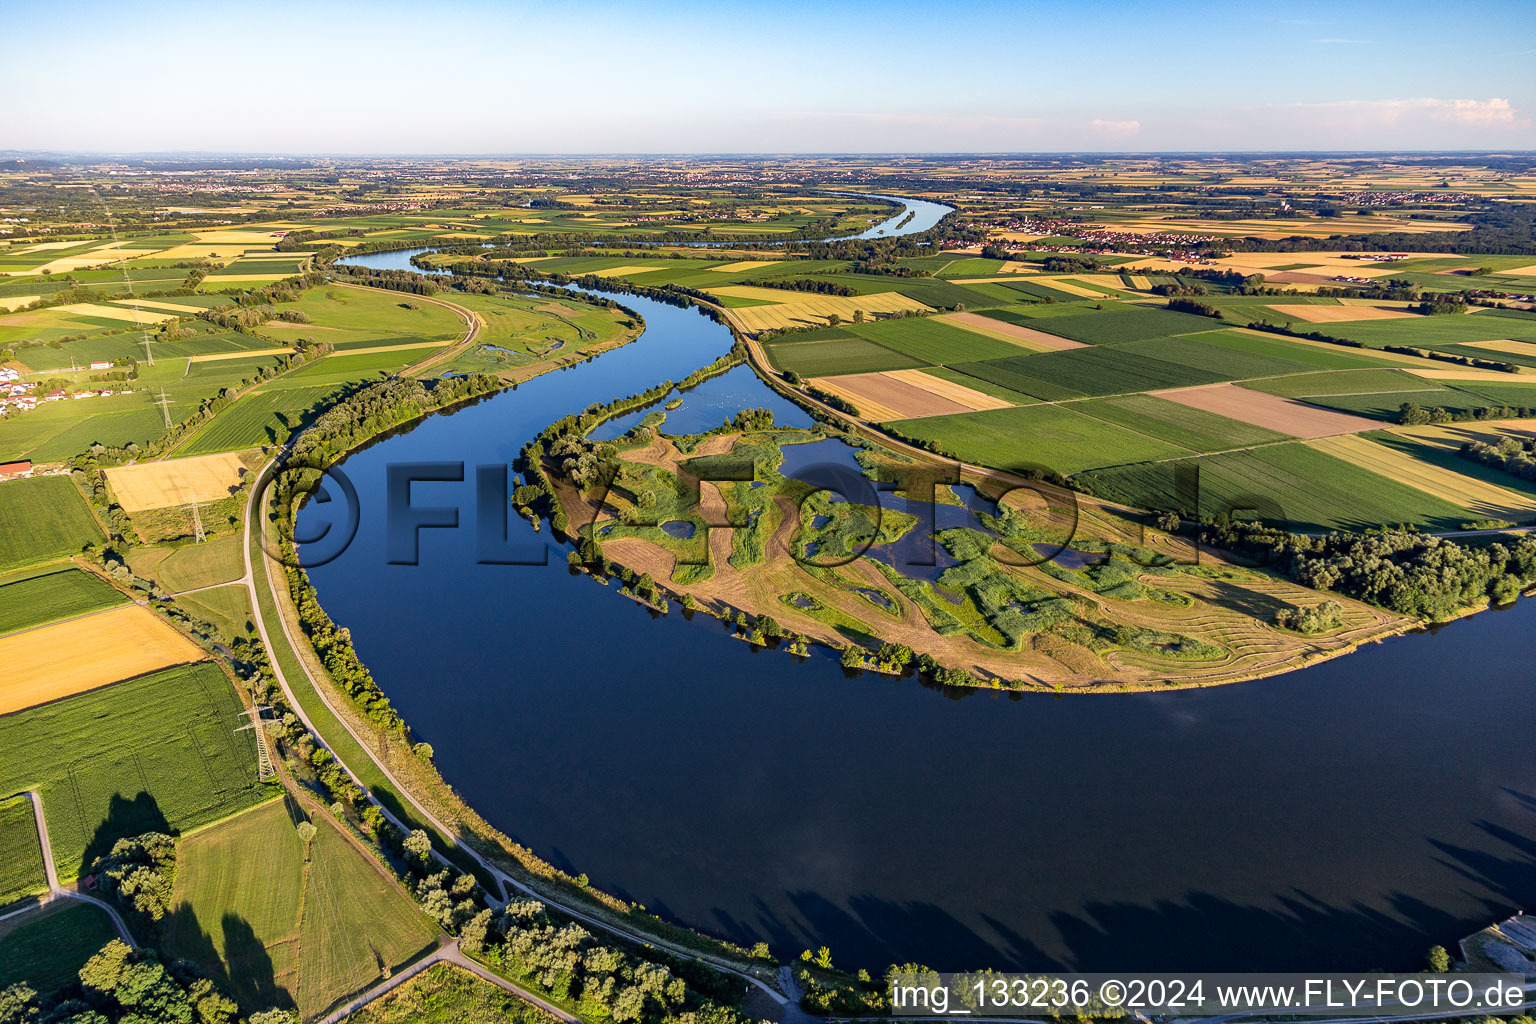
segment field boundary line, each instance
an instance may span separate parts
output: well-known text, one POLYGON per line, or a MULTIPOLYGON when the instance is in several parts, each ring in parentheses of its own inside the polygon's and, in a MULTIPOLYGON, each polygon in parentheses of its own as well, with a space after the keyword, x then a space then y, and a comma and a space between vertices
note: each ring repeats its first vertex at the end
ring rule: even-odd
POLYGON ((37 904, 0 916, 0 922, 19 917, 45 907, 58 900, 71 900, 95 906, 107 914, 119 938, 131 948, 136 948, 136 943, 124 920, 116 908, 96 897, 61 886, 53 859, 51 841, 46 822, 41 794, 34 790, 27 790, 20 794, 29 798, 32 808, 43 861, 48 892, 37 904))

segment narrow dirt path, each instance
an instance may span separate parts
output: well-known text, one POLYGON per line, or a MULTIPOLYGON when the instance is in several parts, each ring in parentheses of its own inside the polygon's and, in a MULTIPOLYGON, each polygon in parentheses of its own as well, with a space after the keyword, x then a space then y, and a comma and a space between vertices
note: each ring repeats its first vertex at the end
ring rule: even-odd
POLYGON ((90 904, 104 911, 109 917, 120 939, 131 948, 136 946, 131 933, 117 909, 97 898, 60 885, 55 868, 51 843, 40 794, 29 790, 24 793, 32 804, 49 893, 38 903, 0 916, 0 922, 19 917, 39 909, 58 899, 68 899, 90 904))

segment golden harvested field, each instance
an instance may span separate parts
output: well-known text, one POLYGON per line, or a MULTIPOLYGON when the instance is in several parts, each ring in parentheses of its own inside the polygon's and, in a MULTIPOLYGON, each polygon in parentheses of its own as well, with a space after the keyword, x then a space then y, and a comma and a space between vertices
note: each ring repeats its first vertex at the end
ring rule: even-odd
POLYGON ((245 469, 239 454, 234 452, 142 463, 105 470, 119 506, 129 513, 187 503, 191 500, 208 501, 226 497, 238 486, 245 469))
POLYGON ((1031 281, 1083 298, 1100 299, 1107 298, 1103 293, 1078 283, 1074 283, 1071 279, 1045 276, 1031 277, 1031 281))
POLYGON ((853 403, 864 419, 878 422, 966 412, 965 406, 907 382, 879 372, 844 375, 832 378, 814 378, 813 382, 819 388, 837 394, 853 403))
POLYGON ((1017 344, 1021 347, 1037 351, 1058 350, 1086 347, 1083 343, 1037 330, 994 319, 975 313, 960 312, 940 315, 936 319, 946 321, 984 335, 1017 344))
POLYGON ((1347 435, 1308 441, 1310 447, 1455 504, 1459 504, 1480 515, 1506 519, 1522 519, 1536 511, 1536 498, 1418 460, 1407 454, 1358 436, 1347 435))
POLYGON ((140 605, 130 605, 0 638, 0 663, 7 667, 0 685, 0 716, 52 701, 166 667, 202 659, 206 653, 148 610, 140 605))
POLYGON ((101 305, 93 303, 77 303, 53 307, 58 312, 110 319, 120 320, 141 325, 159 323, 176 318, 173 314, 148 310, 137 310, 125 307, 101 305))
POLYGON ((1291 304, 1276 304, 1267 307, 1280 315, 1302 320, 1311 323, 1326 323, 1407 318, 1418 315, 1402 309, 1379 306, 1342 306, 1291 304))
POLYGON ((1379 429, 1382 425, 1379 421, 1321 408, 1297 401, 1246 389, 1234 384, 1217 384, 1150 392, 1154 396, 1258 426, 1307 439, 1379 429))
POLYGON ((1500 271, 1499 275, 1522 276, 1536 276, 1536 263, 1532 265, 1500 271))
POLYGON ((1536 424, 1528 420, 1506 420, 1502 421, 1480 421, 1473 423, 1390 428, 1393 433, 1449 450, 1459 450, 1463 444, 1475 440, 1494 443, 1505 437, 1513 437, 1523 440, 1536 435, 1536 424))
MULTIPOLYGON (((295 349, 290 348, 275 348, 216 353, 206 353, 187 357, 191 363, 199 363, 282 355, 292 353, 295 349)), ((270 324, 262 326, 273 326, 270 324)))
POLYGON ((148 309, 161 310, 177 313, 197 314, 203 312, 205 307, 174 303, 161 300, 136 299, 132 300, 137 306, 148 309))
POLYGON ((271 274, 227 274, 211 275, 203 280, 203 287, 232 283, 266 282, 279 280, 288 275, 273 273, 271 274))
POLYGON ((1416 221, 1400 217, 1356 215, 1322 219, 1297 219, 1209 220, 1194 218, 1178 220, 1151 220, 1118 222, 1113 225, 1115 230, 1131 233, 1182 232, 1225 235, 1248 235, 1269 239, 1279 239, 1297 235, 1323 237, 1343 233, 1388 231, 1410 233, 1426 233, 1436 231, 1470 230, 1471 224, 1450 221, 1416 221))
POLYGON ((862 310, 868 315, 909 310, 924 312, 932 311, 928 306, 895 292, 880 293, 849 297, 821 295, 747 286, 730 286, 713 290, 719 296, 758 299, 774 304, 729 309, 728 313, 747 331, 754 332, 770 329, 825 324, 828 316, 836 314, 844 322, 852 322, 855 311, 862 310))
POLYGON ((12 311, 28 305, 39 300, 42 296, 36 295, 20 296, 0 297, 0 310, 12 311))
POLYGON ((959 404, 972 411, 1012 407, 1009 402, 917 369, 885 371, 884 376, 906 383, 959 404))
POLYGON ((595 276, 602 277, 614 276, 618 277, 644 273, 667 269, 666 265, 658 261, 655 265, 625 265, 586 272, 595 276))
POLYGON ((391 345, 341 350, 333 353, 325 358, 334 358, 338 356, 357 356, 371 354, 378 354, 412 350, 445 348, 458 343, 454 340, 440 340, 438 341, 420 341, 391 345))
POLYGON ((772 266, 783 261, 773 260, 744 260, 708 269, 718 272, 738 272, 772 266))
POLYGON ((199 242, 231 244, 236 243, 244 243, 252 247, 273 248, 278 240, 272 236, 271 231, 285 229, 274 225, 245 229, 224 229, 192 232, 199 242))
POLYGON ((1506 340, 1492 340, 1488 341, 1463 343, 1470 347, 1480 348, 1498 352, 1523 355, 1536 355, 1536 343, 1526 341, 1506 340))
POLYGON ((234 259, 242 256, 248 251, 257 247, 244 244, 238 245, 201 242, 192 242, 171 247, 153 255, 156 259, 179 260, 204 258, 221 259, 234 259))
POLYGON ((1454 383, 1477 381, 1505 383, 1532 384, 1536 381, 1521 379, 1522 375, 1531 375, 1531 368, 1521 367, 1519 373, 1511 374, 1503 371, 1450 367, 1443 370, 1427 368, 1411 368, 1409 372, 1423 378, 1454 383))

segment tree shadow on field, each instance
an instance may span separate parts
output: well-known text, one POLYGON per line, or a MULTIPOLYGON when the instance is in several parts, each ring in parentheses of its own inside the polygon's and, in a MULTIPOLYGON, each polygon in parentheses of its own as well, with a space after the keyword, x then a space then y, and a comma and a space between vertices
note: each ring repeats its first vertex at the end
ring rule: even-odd
POLYGON ((152 795, 142 790, 130 800, 118 792, 111 797, 106 815, 98 825, 93 836, 83 851, 78 873, 83 878, 98 858, 106 855, 117 840, 153 832, 175 834, 152 795))
POLYGON ((1278 597, 1242 587, 1225 581, 1212 580, 1208 582, 1209 590, 1207 600, 1211 605, 1257 619, 1266 624, 1271 623, 1279 611, 1291 607, 1290 603, 1278 597))
POLYGON ((221 919, 223 950, 221 954, 210 933, 202 928, 191 905, 183 902, 177 905, 162 922, 160 933, 164 951, 174 957, 196 963, 199 972, 236 1001, 245 1014, 271 1008, 297 1009, 293 995, 277 981, 274 964, 269 952, 248 921, 238 915, 226 912, 221 919))
POLYGON ((247 920, 226 912, 221 921, 224 939, 224 958, 230 977, 228 988, 242 1007, 252 1011, 270 1008, 297 1009, 292 994, 277 984, 272 960, 266 948, 247 920))

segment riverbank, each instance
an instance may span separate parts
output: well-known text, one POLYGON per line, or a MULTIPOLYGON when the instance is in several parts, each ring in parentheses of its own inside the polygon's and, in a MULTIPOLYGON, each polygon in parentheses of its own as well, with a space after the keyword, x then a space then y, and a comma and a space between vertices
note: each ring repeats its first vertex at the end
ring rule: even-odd
MULTIPOLYGON (((422 567, 386 567, 382 530, 366 521, 347 556, 312 573, 321 598, 464 799, 518 842, 598 886, 745 945, 764 938, 783 956, 828 943, 840 965, 880 967, 916 958, 934 965, 1110 963, 1145 969, 1236 969, 1256 961, 1294 970, 1346 967, 1419 963, 1425 945, 1472 931, 1511 890, 1499 879, 1469 885, 1462 863, 1524 863, 1478 823, 1523 828, 1500 787, 1530 791, 1515 765, 1448 762, 1437 751, 1518 743, 1524 655, 1513 641, 1534 605, 1456 622, 1441 637, 1405 636, 1261 685, 1189 688, 1090 701, 1065 701, 1052 692, 968 690, 841 673, 825 653, 804 665, 737 641, 711 617, 652 614, 558 565, 496 569, 473 564, 473 503, 461 503, 461 530, 427 532, 422 567), (1192 844, 1214 853, 1193 887, 1187 858, 1192 844), (1416 793, 1409 815, 1394 794, 1416 793)), ((560 417, 658 378, 680 379, 728 349, 726 332, 695 314, 637 299, 651 326, 642 342, 449 417, 434 417, 346 462, 365 504, 384 501, 384 467, 393 459, 438 458, 499 462, 560 417)), ((741 370, 699 390, 671 419, 702 430, 738 409, 772 405, 779 421, 811 426, 801 409, 741 370)), ((518 540, 545 539, 514 519, 518 540)))

